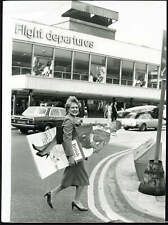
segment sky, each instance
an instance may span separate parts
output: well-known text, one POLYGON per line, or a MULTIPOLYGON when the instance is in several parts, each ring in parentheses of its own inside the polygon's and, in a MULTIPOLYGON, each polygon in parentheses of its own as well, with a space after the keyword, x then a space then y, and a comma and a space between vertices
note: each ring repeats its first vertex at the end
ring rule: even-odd
MULTIPOLYGON (((166 30, 167 8, 167 1, 97 1, 91 0, 93 1, 80 1, 115 11, 119 12, 119 20, 110 27, 116 29, 116 40, 147 46, 152 48, 161 49, 162 45, 162 40, 163 30, 166 30)), ((61 12, 64 12, 66 8, 70 5, 71 1, 5 1, 4 4, 4 8, 3 13, 11 16, 17 18, 40 22, 46 24, 53 24, 61 21, 61 12)))

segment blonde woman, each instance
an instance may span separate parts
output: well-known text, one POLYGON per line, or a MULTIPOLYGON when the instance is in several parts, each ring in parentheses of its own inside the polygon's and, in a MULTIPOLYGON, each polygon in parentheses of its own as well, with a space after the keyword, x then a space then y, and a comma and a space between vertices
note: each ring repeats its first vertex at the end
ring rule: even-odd
POLYGON ((89 185, 89 178, 84 166, 84 161, 79 161, 81 162, 76 163, 73 157, 72 148, 72 140, 77 137, 77 133, 75 129, 76 126, 80 126, 81 122, 77 116, 79 113, 79 103, 76 97, 74 96, 70 96, 67 100, 65 107, 67 112, 67 114, 63 122, 63 144, 64 150, 69 162, 69 166, 65 168, 62 179, 61 184, 44 195, 44 197, 46 197, 48 205, 52 208, 53 208, 52 199, 54 196, 62 190, 66 188, 71 186, 75 186, 76 188, 74 199, 72 202, 72 209, 73 211, 74 207, 81 211, 86 211, 89 209, 85 207, 84 207, 82 203, 81 202, 81 195, 83 191, 85 186, 89 185))

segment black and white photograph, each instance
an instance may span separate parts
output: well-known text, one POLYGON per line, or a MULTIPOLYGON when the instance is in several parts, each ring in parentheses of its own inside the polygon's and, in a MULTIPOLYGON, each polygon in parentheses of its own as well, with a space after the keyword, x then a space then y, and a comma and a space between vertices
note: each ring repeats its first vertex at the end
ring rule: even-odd
POLYGON ((1 221, 5 223, 149 223, 166 223, 168 219, 166 212, 166 155, 167 101, 166 97, 167 85, 167 1, 91 1, 71 0, 67 1, 2 1, 2 150, 1 221))

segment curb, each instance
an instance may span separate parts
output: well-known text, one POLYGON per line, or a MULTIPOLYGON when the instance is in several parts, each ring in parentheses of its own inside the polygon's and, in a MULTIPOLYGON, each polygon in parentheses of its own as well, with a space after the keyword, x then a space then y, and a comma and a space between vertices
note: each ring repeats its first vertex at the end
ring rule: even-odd
MULTIPOLYGON (((164 216, 161 215, 155 211, 149 210, 146 209, 141 207, 141 206, 137 204, 137 202, 134 197, 135 202, 130 198, 128 196, 124 191, 123 189, 123 185, 121 181, 122 179, 119 178, 119 174, 123 173, 122 172, 121 166, 119 166, 123 164, 123 160, 125 162, 129 157, 132 153, 129 153, 129 155, 123 156, 117 163, 115 170, 116 182, 119 189, 122 195, 126 201, 131 207, 137 211, 141 212, 142 213, 152 216, 156 218, 165 220, 164 216)), ((145 196, 145 194, 138 192, 138 189, 136 186, 135 191, 137 189, 138 194, 143 196, 144 198, 145 196)), ((131 171, 131 173, 130 174, 134 175, 132 176, 136 175, 136 171, 131 171)), ((136 180, 135 185, 138 185, 140 182, 137 177, 137 182, 136 180)), ((150 198, 152 196, 147 196, 147 198, 150 198)), ((132 180, 133 182, 133 179, 132 180)))

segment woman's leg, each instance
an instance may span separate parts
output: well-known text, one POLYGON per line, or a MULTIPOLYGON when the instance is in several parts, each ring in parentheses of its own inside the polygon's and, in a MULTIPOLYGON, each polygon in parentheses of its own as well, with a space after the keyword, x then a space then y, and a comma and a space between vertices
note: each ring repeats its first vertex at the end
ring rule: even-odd
POLYGON ((74 197, 75 202, 80 202, 81 195, 84 189, 84 186, 76 186, 75 199, 74 197))
POLYGON ((80 201, 82 192, 83 192, 85 186, 76 186, 76 189, 74 201, 72 203, 72 210, 75 205, 79 210, 84 211, 88 211, 88 208, 84 207, 82 203, 80 201))
POLYGON ((52 196, 57 194, 59 192, 63 190, 64 189, 66 188, 61 185, 58 185, 57 187, 51 190, 51 194, 52 196))
POLYGON ((52 208, 54 208, 52 202, 52 198, 53 194, 56 194, 65 188, 61 185, 60 185, 58 186, 54 189, 46 193, 44 196, 47 200, 48 205, 52 208))

